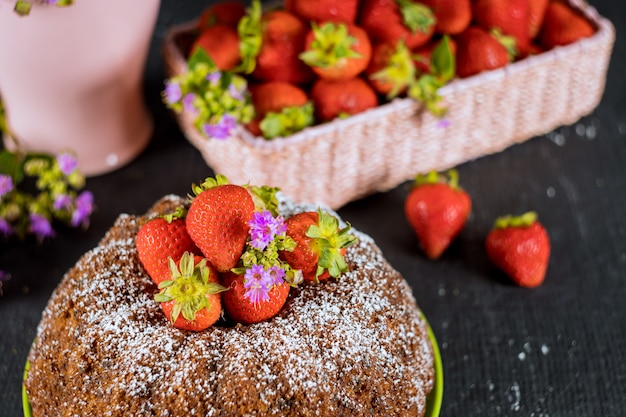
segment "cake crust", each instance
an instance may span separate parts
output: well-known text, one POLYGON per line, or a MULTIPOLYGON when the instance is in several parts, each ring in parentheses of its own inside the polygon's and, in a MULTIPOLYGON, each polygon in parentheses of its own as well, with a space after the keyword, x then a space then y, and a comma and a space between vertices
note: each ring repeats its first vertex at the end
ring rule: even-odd
MULTIPOLYGON (((434 384, 434 358, 426 323, 421 316, 410 288, 399 272, 392 268, 370 237, 353 229, 359 243, 348 248, 345 258, 350 271, 338 279, 292 289, 287 303, 278 315, 268 321, 247 326, 221 323, 201 332, 182 331, 171 326, 153 298, 157 290, 138 259, 134 239, 140 226, 155 215, 170 212, 185 201, 178 196, 167 196, 160 200, 143 216, 121 215, 96 248, 84 254, 62 279, 44 311, 29 358, 31 368, 25 383, 34 417, 87 415, 124 416, 423 416, 427 397, 434 384)), ((294 205, 283 198, 279 209, 284 216, 312 208, 294 205)))

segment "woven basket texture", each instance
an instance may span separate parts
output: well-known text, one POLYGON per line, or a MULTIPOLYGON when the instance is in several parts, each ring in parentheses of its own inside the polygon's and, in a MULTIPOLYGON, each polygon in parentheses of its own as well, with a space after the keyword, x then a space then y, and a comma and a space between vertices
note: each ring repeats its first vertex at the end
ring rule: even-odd
MULTIPOLYGON (((252 135, 242 127, 238 127, 235 135, 226 141, 209 140, 194 128, 192 115, 184 111, 176 116, 185 136, 200 152, 214 172, 224 174, 234 183, 248 183, 278 187, 296 201, 320 203, 334 209, 370 194, 389 190, 421 173, 433 170, 441 171, 482 156, 502 151, 515 144, 549 132, 560 126, 572 124, 595 109, 601 100, 605 86, 606 75, 615 38, 615 29, 609 20, 600 16, 594 8, 581 1, 572 1, 598 28, 594 36, 511 64, 506 67, 463 79, 454 80, 439 90, 449 111, 444 119, 438 119, 411 98, 401 98, 349 118, 311 127, 291 136, 270 141, 252 135)), ((163 57, 167 74, 172 76, 186 71, 186 62, 181 50, 181 39, 189 36, 196 22, 189 23, 169 28, 163 43, 163 57)))

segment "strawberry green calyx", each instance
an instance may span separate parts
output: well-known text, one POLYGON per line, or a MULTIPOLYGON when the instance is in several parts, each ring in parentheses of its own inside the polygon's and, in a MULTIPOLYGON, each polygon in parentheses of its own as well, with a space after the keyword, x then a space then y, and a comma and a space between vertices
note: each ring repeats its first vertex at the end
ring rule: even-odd
POLYGON ((346 25, 342 23, 325 22, 320 27, 316 23, 312 23, 312 28, 314 35, 314 39, 311 45, 311 49, 300 54, 299 56, 308 66, 326 68, 335 66, 339 61, 350 58, 361 58, 360 54, 354 51, 353 46, 357 41, 355 37, 349 35, 348 29, 346 25))
POLYGON ((436 171, 431 171, 426 174, 417 174, 413 186, 418 187, 422 185, 429 184, 436 184, 440 183, 447 184, 451 188, 456 190, 460 189, 458 172, 454 169, 450 169, 445 173, 440 173, 436 171))
POLYGON ((204 308, 211 308, 207 295, 220 293, 228 289, 219 284, 208 281, 210 271, 207 265, 207 260, 203 259, 196 265, 194 262, 194 255, 189 252, 185 252, 181 258, 178 266, 172 258, 168 258, 168 262, 172 279, 160 283, 158 287, 161 291, 154 297, 155 301, 160 302, 165 302, 174 301, 171 317, 172 324, 175 322, 181 313, 185 319, 191 321, 195 320, 196 313, 204 308))
POLYGON ((519 55, 519 51, 517 46, 517 42, 515 37, 503 34, 498 28, 493 28, 490 33, 499 43, 503 45, 507 52, 509 61, 511 62, 519 55))
POLYGON ((518 216, 514 216, 510 215, 502 216, 497 218, 494 224, 494 229, 503 229, 511 227, 522 227, 520 228, 528 227, 535 223, 538 217, 536 212, 530 211, 518 216))
POLYGON ((343 255, 342 250, 357 242, 357 238, 353 235, 348 233, 351 227, 349 223, 343 228, 339 229, 339 223, 337 218, 318 209, 318 216, 319 220, 318 225, 311 225, 305 235, 313 240, 314 250, 319 254, 318 265, 315 277, 319 277, 326 269, 333 278, 338 278, 342 273, 346 272, 348 268, 343 255))
POLYGON ((198 195, 204 191, 214 188, 221 185, 229 184, 227 177, 221 174, 216 174, 215 178, 211 177, 207 177, 200 185, 192 184, 192 191, 194 196, 198 195))
POLYGON ((431 9, 425 5, 420 3, 416 3, 410 0, 396 0, 396 3, 402 16, 404 25, 413 33, 419 31, 423 33, 426 33, 430 27, 436 23, 435 17, 431 9))
POLYGON ((389 59, 389 63, 386 67, 370 76, 370 78, 384 82, 391 83, 393 87, 386 97, 390 99, 395 97, 406 87, 415 81, 416 73, 416 68, 410 51, 401 39, 389 59))
POLYGON ((239 49, 241 58, 241 63, 234 71, 247 74, 252 73, 256 66, 256 59, 261 49, 262 43, 262 9, 260 0, 253 0, 245 16, 241 18, 238 24, 238 32, 240 39, 239 49))
POLYGON ((179 219, 184 219, 186 215, 187 211, 185 207, 181 206, 177 207, 173 213, 165 214, 161 216, 159 217, 161 217, 171 224, 174 220, 179 219))
POLYGON ((302 106, 291 106, 283 108, 280 112, 269 112, 263 119, 260 124, 260 128, 263 134, 264 138, 269 139, 288 136, 312 125, 314 121, 314 108, 312 103, 309 102, 302 106))

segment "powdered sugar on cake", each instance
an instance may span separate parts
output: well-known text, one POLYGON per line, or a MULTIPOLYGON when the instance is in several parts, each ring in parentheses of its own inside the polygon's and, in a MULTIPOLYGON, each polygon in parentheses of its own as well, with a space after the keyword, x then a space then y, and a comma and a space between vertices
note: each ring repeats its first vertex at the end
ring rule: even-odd
MULTIPOLYGON (((26 383, 36 417, 43 406, 49 416, 96 413, 106 416, 137 415, 145 416, 234 415, 424 415, 426 395, 433 385, 432 347, 408 284, 387 262, 370 237, 358 231, 352 231, 360 240, 345 253, 350 270, 339 279, 292 289, 288 302, 278 316, 268 321, 248 326, 221 324, 197 333, 178 330, 170 325, 153 298, 157 290, 137 259, 134 238, 141 222, 154 213, 142 217, 121 215, 98 246, 85 254, 66 276, 47 305, 29 361, 33 365, 26 383), (52 371, 57 380, 50 381, 52 371)), ((280 211, 284 216, 318 207, 298 206, 281 197, 280 211)), ((168 195, 154 206, 160 209, 178 204, 184 200, 168 195)))

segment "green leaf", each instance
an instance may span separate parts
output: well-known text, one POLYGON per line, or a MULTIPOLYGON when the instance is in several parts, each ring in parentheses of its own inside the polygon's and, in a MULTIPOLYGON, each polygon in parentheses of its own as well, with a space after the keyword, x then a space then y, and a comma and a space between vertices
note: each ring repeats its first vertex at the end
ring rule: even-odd
POLYGON ((215 63, 203 48, 199 47, 195 48, 192 54, 188 60, 188 69, 191 70, 195 69, 199 64, 204 64, 208 65, 210 69, 216 70, 218 69, 215 63))
POLYGON ((449 36, 445 35, 433 51, 431 58, 431 65, 434 74, 440 77, 441 81, 444 83, 454 78, 456 73, 456 64, 455 57, 450 46, 449 36))

